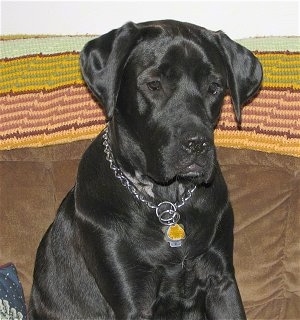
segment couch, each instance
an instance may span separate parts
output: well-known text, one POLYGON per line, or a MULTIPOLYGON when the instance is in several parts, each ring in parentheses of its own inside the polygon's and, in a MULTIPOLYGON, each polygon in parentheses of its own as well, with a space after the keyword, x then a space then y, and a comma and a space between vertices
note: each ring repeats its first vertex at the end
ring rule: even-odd
MULTIPOLYGON (((248 319, 300 319, 300 94, 300 37, 263 37, 237 40, 254 52, 261 61, 264 69, 264 80, 260 92, 243 110, 242 126, 238 128, 235 122, 230 97, 225 98, 221 116, 215 132, 215 139, 219 161, 228 185, 235 216, 235 249, 234 254, 236 274, 248 319)), ((26 304, 29 298, 36 250, 42 236, 55 216, 56 210, 66 193, 74 184, 78 164, 82 154, 94 138, 105 127, 105 118, 102 110, 90 94, 81 77, 78 58, 82 45, 95 36, 43 36, 17 35, 1 37, 0 66, 1 70, 0 97, 0 198, 0 266, 11 262, 15 265, 24 293, 26 304)))

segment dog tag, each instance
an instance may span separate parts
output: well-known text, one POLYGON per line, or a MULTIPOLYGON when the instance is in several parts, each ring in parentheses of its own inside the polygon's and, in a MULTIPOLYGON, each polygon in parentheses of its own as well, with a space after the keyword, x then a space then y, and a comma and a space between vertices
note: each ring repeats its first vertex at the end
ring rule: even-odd
POLYGON ((166 227, 165 234, 165 240, 170 243, 168 244, 172 247, 180 247, 182 244, 182 240, 185 239, 185 233, 183 225, 179 224, 175 224, 168 227, 166 227))

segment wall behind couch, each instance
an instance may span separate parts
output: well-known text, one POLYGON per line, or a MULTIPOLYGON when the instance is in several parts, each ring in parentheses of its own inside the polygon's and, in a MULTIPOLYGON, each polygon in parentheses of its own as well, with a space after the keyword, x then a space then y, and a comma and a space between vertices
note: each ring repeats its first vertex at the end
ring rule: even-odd
POLYGON ((152 1, 1 1, 1 34, 102 34, 129 21, 139 22, 144 21, 171 18, 190 22, 201 25, 213 30, 221 29, 235 39, 252 36, 266 36, 275 35, 279 36, 290 35, 299 35, 299 1, 293 1, 173 1, 157 1, 152 1))

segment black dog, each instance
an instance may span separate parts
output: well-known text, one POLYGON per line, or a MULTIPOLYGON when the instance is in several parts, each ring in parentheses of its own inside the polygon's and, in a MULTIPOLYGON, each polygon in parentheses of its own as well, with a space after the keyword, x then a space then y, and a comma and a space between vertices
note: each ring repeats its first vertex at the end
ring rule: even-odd
POLYGON ((251 52, 230 39, 222 32, 213 32, 191 24, 172 21, 159 21, 137 24, 129 23, 120 28, 89 42, 82 51, 81 60, 83 75, 92 92, 104 106, 109 122, 107 130, 95 139, 82 158, 76 184, 63 201, 54 222, 41 242, 37 255, 29 315, 30 319, 86 320, 99 319, 180 319, 246 319, 234 274, 233 261, 233 216, 225 184, 216 159, 213 141, 213 131, 218 119, 224 96, 229 89, 232 98, 237 120, 240 120, 241 107, 259 88, 262 76, 261 65, 251 52))

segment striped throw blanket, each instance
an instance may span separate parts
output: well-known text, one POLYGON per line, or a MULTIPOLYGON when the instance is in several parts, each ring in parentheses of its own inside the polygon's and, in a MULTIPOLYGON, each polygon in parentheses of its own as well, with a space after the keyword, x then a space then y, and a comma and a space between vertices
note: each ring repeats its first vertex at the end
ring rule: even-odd
MULTIPOLYGON (((102 110, 92 96, 84 83, 80 73, 79 58, 79 53, 85 43, 95 36, 1 36, 0 41, 1 48, 0 57, 1 80, 0 85, 0 150, 28 147, 38 147, 69 142, 86 139, 92 139, 105 127, 105 118, 102 110)), ((219 146, 257 150, 267 152, 272 152, 300 157, 300 37, 267 37, 238 40, 238 42, 253 51, 260 60, 264 69, 264 78, 262 87, 258 95, 243 109, 242 125, 239 129, 235 123, 230 96, 225 98, 220 120, 215 132, 215 142, 219 146)))

